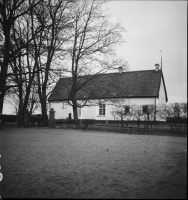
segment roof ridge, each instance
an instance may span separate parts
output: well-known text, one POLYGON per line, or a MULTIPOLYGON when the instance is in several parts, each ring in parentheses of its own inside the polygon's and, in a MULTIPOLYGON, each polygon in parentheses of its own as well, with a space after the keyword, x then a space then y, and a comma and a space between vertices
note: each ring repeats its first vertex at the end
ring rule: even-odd
MULTIPOLYGON (((154 69, 152 70, 142 70, 132 71, 128 71, 122 72, 122 74, 129 73, 143 72, 154 71, 156 70, 154 69)), ((103 75, 116 74, 118 75, 120 73, 116 72, 111 72, 113 73, 102 73, 97 75, 98 76, 103 75)), ((89 75, 78 76, 80 77, 82 77, 93 76, 97 74, 90 75, 92 74, 88 74, 89 75)), ((60 78, 60 79, 71 78, 73 77, 62 77, 64 78, 60 78)), ((161 71, 160 69, 159 71, 161 71)))

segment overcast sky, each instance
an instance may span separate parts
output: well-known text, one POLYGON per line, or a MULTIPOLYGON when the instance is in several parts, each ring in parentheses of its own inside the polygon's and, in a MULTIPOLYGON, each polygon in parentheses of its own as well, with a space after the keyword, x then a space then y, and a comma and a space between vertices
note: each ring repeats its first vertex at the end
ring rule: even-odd
MULTIPOLYGON (((121 20, 122 24, 127 30, 123 35, 126 42, 120 47, 117 50, 118 55, 123 56, 129 63, 130 71, 141 70, 147 70, 154 69, 156 63, 161 63, 161 54, 160 50, 162 50, 162 61, 163 71, 168 97, 169 103, 180 102, 187 102, 187 1, 128 1, 124 0, 120 1, 116 0, 112 0, 105 5, 109 8, 109 12, 113 16, 112 21, 121 20)), ((6 105, 4 107, 3 113, 14 113, 10 106, 6 105)))
POLYGON ((141 70, 147 70, 154 69, 156 63, 161 63, 161 54, 160 50, 162 50, 162 62, 163 72, 169 101, 169 103, 180 102, 187 102, 187 1, 124 1, 112 0, 106 5, 113 17, 112 21, 121 20, 122 24, 127 30, 123 35, 126 41, 118 50, 118 54, 124 57, 129 63, 130 67, 130 71, 141 70))

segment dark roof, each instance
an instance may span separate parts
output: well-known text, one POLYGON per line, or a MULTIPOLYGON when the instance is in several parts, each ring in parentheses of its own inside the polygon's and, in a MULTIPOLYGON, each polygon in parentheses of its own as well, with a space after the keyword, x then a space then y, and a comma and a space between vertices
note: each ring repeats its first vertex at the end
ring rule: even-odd
MULTIPOLYGON (((161 76, 164 83, 164 79, 161 69, 157 72, 154 70, 148 70, 146 71, 137 71, 123 72, 122 74, 116 73, 103 74, 97 75, 94 79, 94 76, 83 76, 78 79, 78 86, 86 81, 90 82, 82 88, 82 89, 78 91, 77 95, 77 99, 93 99, 116 98, 128 98, 159 97, 159 91, 161 79, 161 76)), ((70 92, 72 79, 70 76, 69 78, 63 78, 59 79, 48 100, 49 101, 56 101, 67 100, 70 92)), ((165 89, 166 97, 167 102, 167 98, 166 87, 165 89)), ((165 82, 164 85, 165 88, 165 82)))

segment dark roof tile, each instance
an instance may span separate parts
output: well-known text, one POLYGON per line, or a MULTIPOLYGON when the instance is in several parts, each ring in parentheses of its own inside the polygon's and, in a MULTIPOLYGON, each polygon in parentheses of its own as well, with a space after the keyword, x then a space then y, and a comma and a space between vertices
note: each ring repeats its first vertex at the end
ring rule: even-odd
MULTIPOLYGON (((162 73, 160 69, 157 73, 155 70, 148 70, 146 71, 136 71, 124 72, 121 74, 117 73, 101 74, 97 76, 84 87, 77 93, 77 99, 83 99, 87 98, 91 99, 112 98, 133 97, 131 98, 138 97, 158 97, 159 90, 162 73)), ((61 78, 57 83, 48 100, 51 101, 56 101, 67 100, 71 87, 72 78, 61 78)), ((80 83, 92 77, 90 76, 84 76, 79 78, 80 83)))

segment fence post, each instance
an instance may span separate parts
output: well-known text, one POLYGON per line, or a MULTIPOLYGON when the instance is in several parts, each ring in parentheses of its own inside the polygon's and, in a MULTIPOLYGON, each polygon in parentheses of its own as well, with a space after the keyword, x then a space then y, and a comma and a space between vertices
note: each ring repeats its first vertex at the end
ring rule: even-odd
POLYGON ((50 112, 49 110, 50 115, 49 124, 49 128, 55 128, 55 112, 53 108, 51 108, 50 112))
POLYGON ((27 128, 29 127, 29 112, 27 108, 24 112, 24 127, 27 128))

